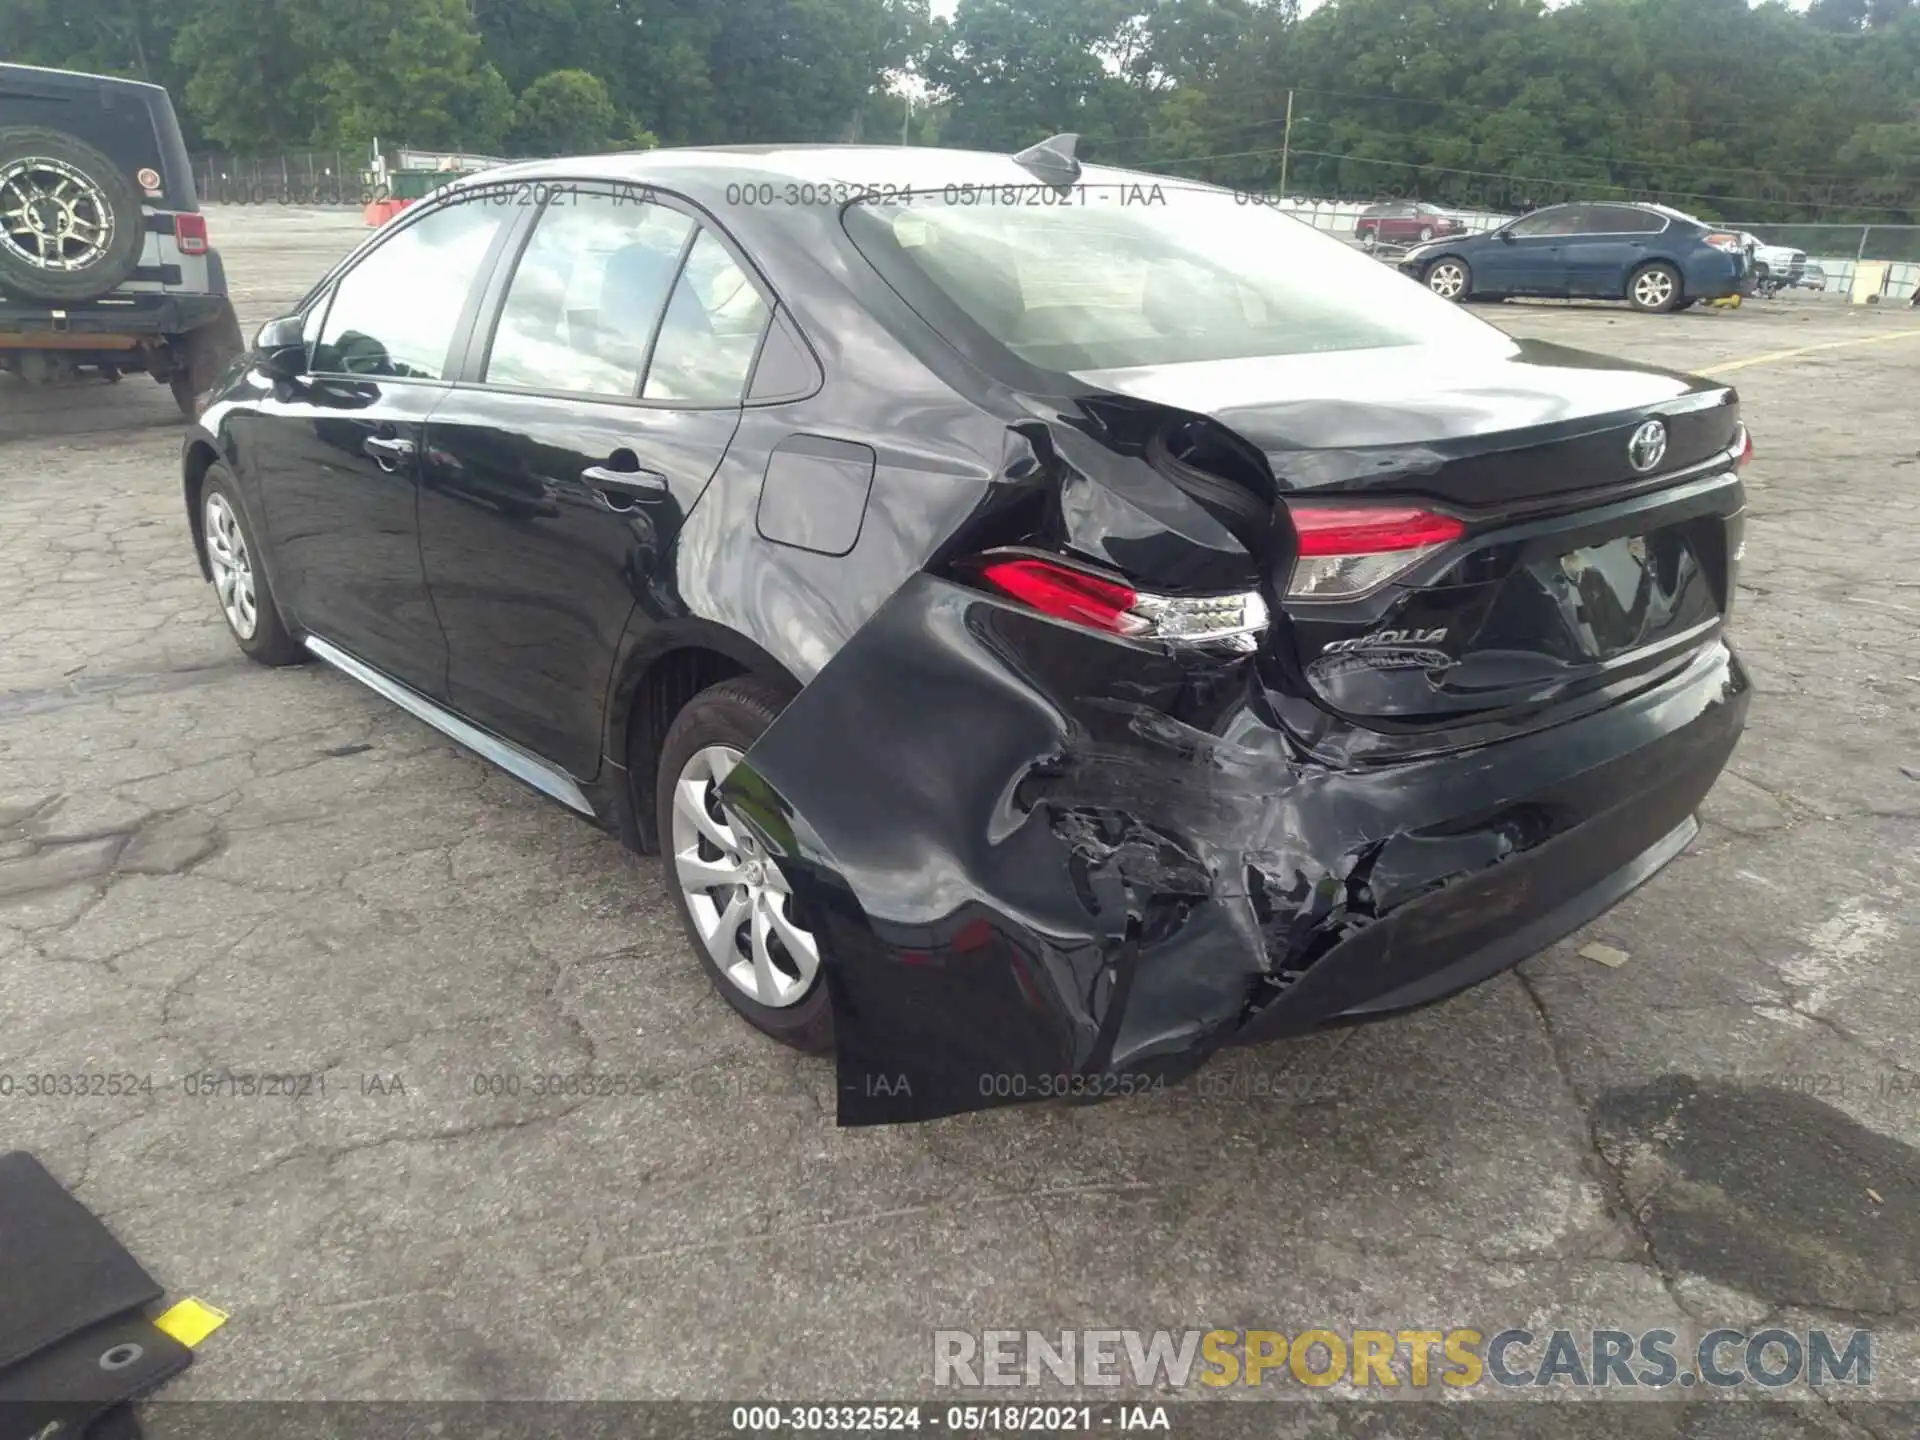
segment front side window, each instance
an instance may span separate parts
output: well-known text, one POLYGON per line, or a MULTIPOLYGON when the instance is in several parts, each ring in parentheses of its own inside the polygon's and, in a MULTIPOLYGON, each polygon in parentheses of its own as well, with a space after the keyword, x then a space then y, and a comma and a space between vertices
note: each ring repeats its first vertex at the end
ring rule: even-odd
POLYGON ((1497 332, 1367 256, 1269 207, 1237 203, 1232 193, 1162 181, 1153 186, 1099 183, 1090 172, 1085 184, 1055 195, 1035 195, 1036 186, 1012 187, 1014 203, 1000 203, 1000 192, 960 187, 850 205, 844 223, 853 242, 936 328, 979 329, 1030 367, 1056 372, 1429 344, 1505 344, 1497 332))
POLYGON ((726 405, 740 403, 770 312, 762 294, 709 230, 703 230, 693 245, 666 312, 645 381, 644 399, 693 405, 726 405))
POLYGON ((1569 234, 1578 223, 1577 208, 1569 206, 1536 212, 1514 223, 1507 232, 1516 238, 1525 238, 1550 235, 1569 234))
POLYGON ((694 222, 681 213, 661 205, 610 194, 569 192, 558 195, 541 215, 513 274, 490 346, 483 379, 490 384, 630 398, 636 395, 649 346, 694 222))
POLYGON ((500 228, 513 211, 477 198, 450 203, 400 229, 346 272, 337 283, 314 348, 311 367, 317 373, 427 379, 443 378, 452 340, 473 283, 500 228))

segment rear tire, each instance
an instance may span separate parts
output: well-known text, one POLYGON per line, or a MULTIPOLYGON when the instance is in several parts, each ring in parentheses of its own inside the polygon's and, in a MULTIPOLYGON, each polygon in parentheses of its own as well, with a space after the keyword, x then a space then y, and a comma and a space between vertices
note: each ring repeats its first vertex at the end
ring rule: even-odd
POLYGON ((661 843, 663 878, 701 965, 724 1001, 764 1035, 796 1049, 819 1053, 833 1048, 833 1017, 816 941, 772 856, 718 803, 718 780, 773 724, 789 696, 765 680, 750 676, 724 681, 697 694, 676 716, 663 742, 656 775, 655 818, 661 843))
POLYGON ((200 523, 216 593, 230 632, 243 653, 260 665, 279 667, 303 663, 308 657, 304 647, 287 631, 260 558, 261 553, 247 523, 233 475, 221 462, 214 462, 205 474, 199 494, 200 523))
POLYGON ((1663 262, 1656 262, 1640 267, 1628 280, 1626 298, 1635 309, 1644 313, 1667 313, 1676 309, 1684 298, 1682 277, 1674 267, 1663 262))
POLYGON ((183 369, 174 371, 169 378, 169 388, 177 406, 184 417, 190 420, 196 417, 198 411, 196 394, 192 382, 191 373, 183 369))
POLYGON ((92 299, 111 292, 134 272, 145 239, 140 197, 132 181, 109 157, 71 134, 37 127, 0 128, 0 289, 33 301, 70 302, 92 299))

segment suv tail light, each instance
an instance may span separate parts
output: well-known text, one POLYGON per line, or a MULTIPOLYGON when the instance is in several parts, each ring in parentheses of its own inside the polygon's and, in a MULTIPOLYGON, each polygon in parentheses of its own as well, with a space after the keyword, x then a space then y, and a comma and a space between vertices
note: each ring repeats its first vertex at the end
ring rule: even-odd
POLYGON ((1740 254, 1745 249, 1740 237, 1737 233, 1713 232, 1704 236, 1704 243, 1729 253, 1740 254))
POLYGON ((1755 452, 1750 431, 1743 421, 1739 426, 1736 439, 1734 463, 1736 468, 1742 468, 1750 462, 1755 452))
POLYGON ((205 215, 198 213, 177 213, 174 217, 174 235, 181 255, 196 256, 205 255, 208 250, 208 232, 205 215))
POLYGON ((1300 545, 1285 594, 1291 600, 1346 600, 1365 595, 1465 533, 1465 525, 1454 517, 1410 506, 1343 506, 1290 501, 1288 508, 1300 545))
POLYGON ((1114 577, 1098 574, 1056 558, 1032 554, 1003 552, 980 557, 973 572, 986 585, 1050 617, 1119 636, 1193 643, 1249 636, 1264 630, 1268 621, 1266 606, 1258 593, 1189 597, 1145 593, 1114 577))

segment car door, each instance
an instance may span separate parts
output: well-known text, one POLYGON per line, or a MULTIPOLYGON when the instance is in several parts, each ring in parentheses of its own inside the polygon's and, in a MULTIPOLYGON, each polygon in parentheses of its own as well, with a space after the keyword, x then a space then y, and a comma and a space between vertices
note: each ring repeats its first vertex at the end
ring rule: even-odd
POLYGON ((534 221, 516 258, 500 266, 469 348, 463 378, 427 421, 420 524, 424 573, 449 645, 448 701, 466 717, 584 780, 597 774, 606 691, 617 647, 636 604, 657 617, 677 609, 670 556, 677 532, 722 459, 739 422, 742 398, 771 310, 755 278, 713 230, 672 201, 583 184, 559 188, 534 221))
POLYGON ((1385 207, 1378 226, 1377 238, 1384 243, 1395 245, 1409 245, 1417 232, 1418 227, 1415 217, 1416 208, 1411 202, 1399 202, 1385 207))
POLYGON ((1663 216, 1631 206, 1596 204, 1584 206, 1580 230, 1563 238, 1560 251, 1570 295, 1617 299, 1625 296, 1628 276, 1649 258, 1649 247, 1668 223, 1663 216))
POLYGON ((1539 210, 1512 223, 1475 250, 1475 287, 1477 291, 1527 295, 1565 294, 1558 261, 1563 235, 1580 223, 1578 212, 1584 207, 1569 205, 1539 210))
POLYGON ((307 311, 311 343, 307 376, 278 385, 240 435, 242 460, 254 468, 282 595, 301 628, 344 649, 424 694, 444 694, 447 647, 427 593, 418 544, 418 455, 428 414, 448 394, 448 358, 505 229, 506 209, 470 201, 430 207, 399 225, 333 281, 307 311))

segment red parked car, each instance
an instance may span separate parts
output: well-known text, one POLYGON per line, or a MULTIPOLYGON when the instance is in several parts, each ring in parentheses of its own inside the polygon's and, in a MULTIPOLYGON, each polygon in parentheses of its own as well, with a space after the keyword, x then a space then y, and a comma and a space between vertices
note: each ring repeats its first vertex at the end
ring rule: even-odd
POLYGON ((1371 249, 1375 244, 1408 245, 1466 232, 1467 227, 1464 221, 1430 204, 1410 201, 1379 203, 1362 211, 1355 225, 1355 234, 1364 246, 1371 249))

